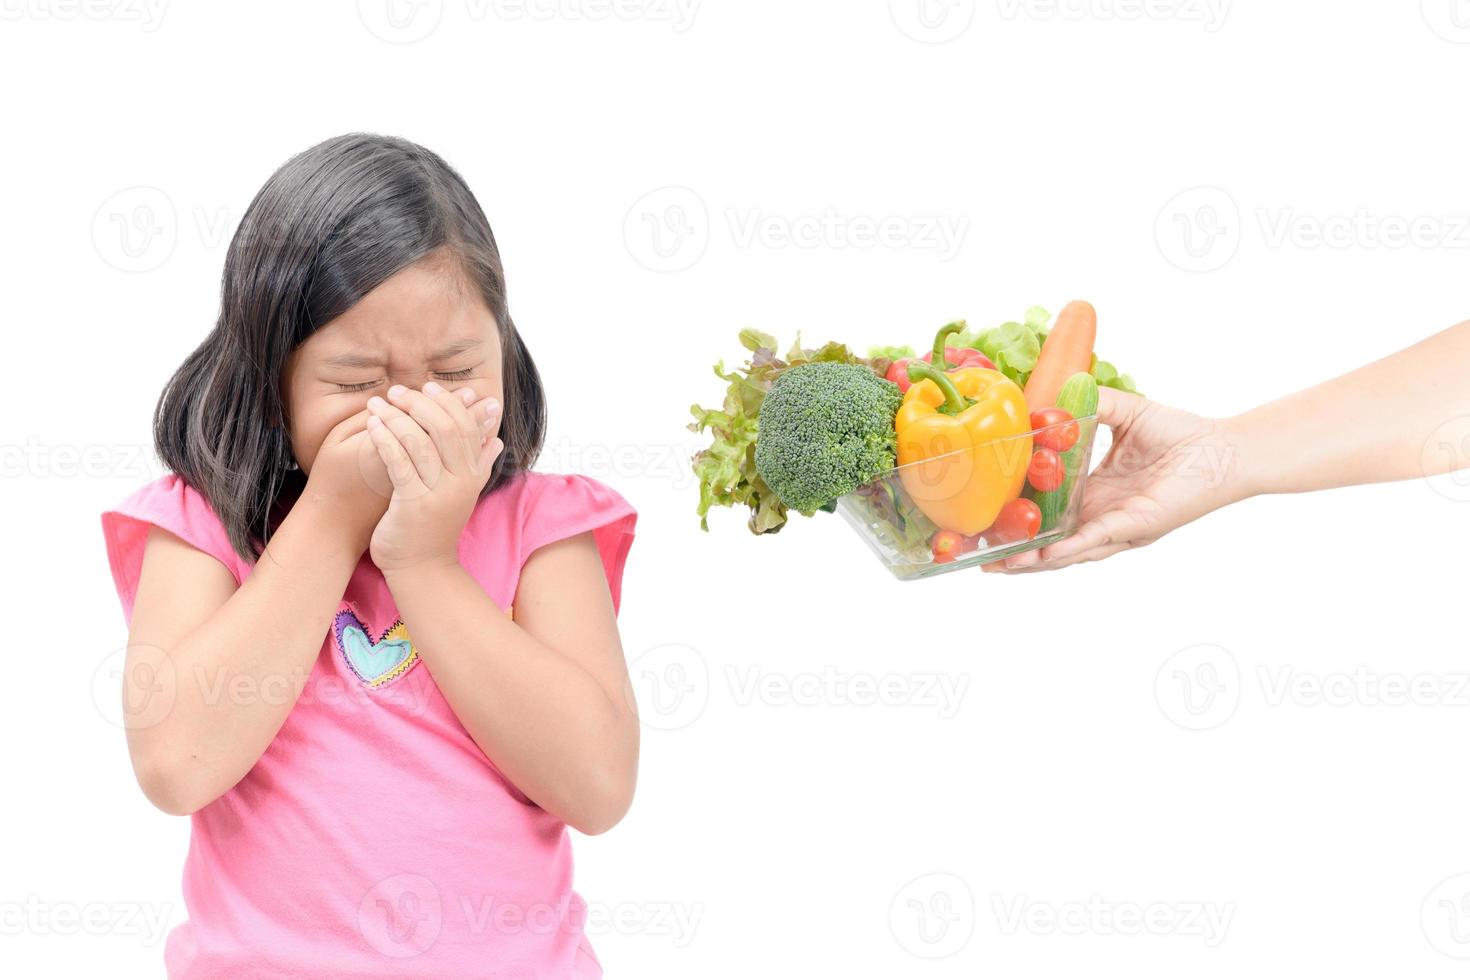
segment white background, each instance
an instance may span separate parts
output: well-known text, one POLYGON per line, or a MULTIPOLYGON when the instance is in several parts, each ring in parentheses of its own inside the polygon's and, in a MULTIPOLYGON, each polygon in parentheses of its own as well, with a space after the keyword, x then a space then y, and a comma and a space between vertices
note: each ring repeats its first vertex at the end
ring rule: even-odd
POLYGON ((1233 413, 1379 357, 1465 317, 1470 245, 1465 177, 1470 5, 1460 0, 1384 2, 902 0, 898 1, 440 0, 317 4, 0 0, 0 75, 6 94, 0 209, 7 375, 4 396, 5 794, 0 841, 0 970, 22 977, 161 976, 162 945, 147 918, 177 922, 188 822, 154 812, 134 786, 114 705, 123 629, 96 515, 159 473, 148 445, 148 419, 163 382, 211 325, 228 237, 252 194, 286 156, 355 128, 406 135, 446 155, 480 196, 505 253, 513 311, 548 382, 553 430, 542 468, 588 472, 626 494, 642 515, 625 582, 623 637, 647 720, 639 797, 623 825, 577 844, 579 889, 599 914, 592 939, 610 977, 1462 976, 1470 953, 1470 877, 1470 850, 1463 552, 1470 525, 1470 481, 1445 479, 1245 502, 1133 554, 1052 575, 1006 578, 969 571, 907 586, 895 583, 835 516, 757 540, 727 511, 697 529, 687 407, 721 398, 712 362, 739 359, 742 326, 811 342, 920 343, 949 317, 989 324, 1085 296, 1101 311, 1099 348, 1155 398, 1207 414, 1233 413), (853 684, 888 684, 888 703, 858 703, 853 684), (1402 704, 1382 692, 1417 677, 1420 695, 1402 704), (1394 240, 1392 226, 1417 219, 1418 241, 1394 240), (934 683, 960 692, 949 710, 927 688, 934 683))

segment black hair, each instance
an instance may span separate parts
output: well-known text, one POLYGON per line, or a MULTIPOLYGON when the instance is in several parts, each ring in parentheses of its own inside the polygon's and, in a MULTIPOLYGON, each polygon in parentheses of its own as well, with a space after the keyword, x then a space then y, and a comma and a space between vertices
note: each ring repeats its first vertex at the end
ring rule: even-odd
POLYGON ((545 397, 538 371, 508 312, 502 260, 488 220, 463 179, 439 155, 402 138, 350 133, 324 141, 290 159, 271 176, 249 205, 229 246, 222 278, 221 306, 215 327, 166 384, 153 418, 153 438, 161 461, 208 500, 227 530, 233 549, 249 562, 259 558, 274 527, 306 480, 294 461, 284 415, 284 370, 291 353, 318 329, 340 315, 397 272, 443 248, 457 261, 466 282, 476 287, 499 325, 505 410, 499 433, 504 445, 481 495, 487 494, 533 463, 545 438, 545 397))

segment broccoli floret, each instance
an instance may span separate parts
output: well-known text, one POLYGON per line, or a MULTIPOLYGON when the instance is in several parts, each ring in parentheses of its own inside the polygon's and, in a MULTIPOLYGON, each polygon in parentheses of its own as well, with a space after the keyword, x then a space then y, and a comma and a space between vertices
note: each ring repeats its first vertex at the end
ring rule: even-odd
POLYGON ((760 408, 755 454, 756 472, 787 507, 809 516, 894 466, 896 449, 894 418, 902 398, 899 386, 881 378, 865 365, 815 361, 783 372, 772 385, 760 408))

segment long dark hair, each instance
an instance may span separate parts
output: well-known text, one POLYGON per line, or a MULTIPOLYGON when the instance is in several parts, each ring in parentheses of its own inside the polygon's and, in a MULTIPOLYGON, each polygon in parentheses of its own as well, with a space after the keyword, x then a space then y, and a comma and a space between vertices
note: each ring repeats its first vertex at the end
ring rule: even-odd
POLYGON ((305 483, 295 466, 286 427, 283 372, 290 354, 313 333, 397 272, 444 247, 479 290, 500 328, 505 411, 499 435, 505 445, 481 495, 533 464, 545 435, 545 398, 539 374, 509 315, 502 263, 489 222, 464 180, 435 153, 402 138, 350 133, 323 142, 293 157, 272 175, 248 207, 229 246, 223 273, 221 305, 216 326, 167 383, 152 420, 156 450, 165 465, 205 496, 228 531, 233 548, 248 562, 259 558, 274 526, 305 483))

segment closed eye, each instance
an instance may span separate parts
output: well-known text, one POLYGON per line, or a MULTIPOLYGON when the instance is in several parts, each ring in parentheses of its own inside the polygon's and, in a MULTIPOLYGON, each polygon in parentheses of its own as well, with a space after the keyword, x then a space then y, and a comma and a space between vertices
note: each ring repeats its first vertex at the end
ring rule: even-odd
MULTIPOLYGON (((335 383, 341 392, 345 393, 360 392, 372 389, 381 384, 381 379, 360 383, 335 383)), ((449 372, 434 372, 439 379, 446 381, 453 381, 466 380, 474 374, 475 369, 473 367, 449 372)))

